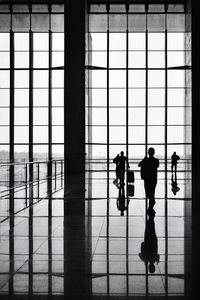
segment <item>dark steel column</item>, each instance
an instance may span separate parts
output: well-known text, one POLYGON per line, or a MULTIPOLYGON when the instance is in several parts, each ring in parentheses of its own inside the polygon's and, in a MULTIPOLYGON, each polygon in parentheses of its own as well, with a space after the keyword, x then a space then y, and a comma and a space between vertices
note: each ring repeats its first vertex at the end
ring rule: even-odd
POLYGON ((85 175, 85 12, 85 4, 83 0, 77 4, 75 0, 70 0, 65 2, 65 47, 64 70, 64 139, 65 181, 65 202, 64 213, 70 215, 84 215, 85 175))

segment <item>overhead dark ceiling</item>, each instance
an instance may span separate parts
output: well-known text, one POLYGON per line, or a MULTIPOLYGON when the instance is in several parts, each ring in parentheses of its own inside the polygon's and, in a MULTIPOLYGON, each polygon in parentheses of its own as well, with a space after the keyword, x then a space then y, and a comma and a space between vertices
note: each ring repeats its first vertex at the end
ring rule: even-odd
MULTIPOLYGON (((147 4, 149 3, 154 4, 173 3, 173 4, 177 3, 184 3, 187 1, 185 0, 87 0, 89 4, 93 3, 98 4, 124 4, 128 3, 133 4, 147 4)), ((4 4, 11 3, 9 4, 16 3, 22 3, 20 4, 27 3, 35 3, 39 4, 46 3, 50 4, 51 3, 55 3, 59 4, 63 3, 68 0, 0 0, 0 4, 4 4)), ((79 1, 86 1, 84 0, 77 0, 79 1)), ((72 0, 75 1, 77 1, 76 0, 72 0)), ((199 0, 195 0, 197 1, 199 0)))

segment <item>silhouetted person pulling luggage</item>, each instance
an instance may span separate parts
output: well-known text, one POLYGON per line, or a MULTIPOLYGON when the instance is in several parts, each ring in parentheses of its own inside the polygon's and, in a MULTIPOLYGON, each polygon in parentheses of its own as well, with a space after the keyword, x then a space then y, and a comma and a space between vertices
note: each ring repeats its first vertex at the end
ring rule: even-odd
POLYGON ((154 148, 149 148, 148 151, 149 157, 145 157, 138 165, 140 168, 141 166, 141 177, 144 181, 144 185, 146 194, 146 196, 149 200, 149 207, 152 209, 155 203, 155 190, 157 183, 157 169, 159 166, 159 161, 158 159, 154 157, 155 152, 154 148))

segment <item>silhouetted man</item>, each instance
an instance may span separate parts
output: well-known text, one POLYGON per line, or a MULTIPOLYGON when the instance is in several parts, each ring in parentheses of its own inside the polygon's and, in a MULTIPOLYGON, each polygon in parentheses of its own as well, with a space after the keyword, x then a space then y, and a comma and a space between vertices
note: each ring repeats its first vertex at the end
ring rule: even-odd
POLYGON ((119 165, 119 154, 117 154, 117 156, 113 159, 113 163, 117 164, 116 165, 116 169, 115 174, 116 172, 116 178, 113 183, 117 185, 118 187, 118 180, 120 180, 120 176, 119 165))
POLYGON ((159 259, 160 257, 158 253, 158 249, 157 238, 155 230, 155 222, 154 224, 155 211, 151 208, 149 208, 148 213, 149 218, 148 219, 146 225, 146 227, 144 237, 144 242, 141 243, 141 253, 139 253, 139 256, 142 261, 144 261, 145 265, 148 265, 148 268, 150 273, 154 273, 155 271, 155 262, 159 263, 159 259))
POLYGON ((122 150, 121 153, 119 154, 121 154, 118 159, 119 176, 120 180, 120 185, 123 184, 124 184, 125 169, 125 165, 127 164, 127 168, 129 168, 128 160, 126 156, 124 156, 124 152, 122 150))
POLYGON ((140 168, 141 166, 141 177, 144 181, 144 185, 146 194, 146 196, 149 200, 149 207, 152 209, 155 203, 155 190, 157 182, 157 169, 159 166, 159 161, 158 159, 154 157, 155 152, 154 148, 149 148, 148 151, 149 157, 145 157, 138 165, 140 168))
POLYGON ((129 201, 131 201, 127 199, 127 205, 126 203, 126 199, 124 189, 124 185, 122 185, 124 184, 120 185, 119 189, 119 193, 117 201, 117 207, 120 212, 121 216, 124 216, 124 211, 126 211, 128 207, 129 201))
POLYGON ((176 153, 175 151, 171 157, 171 169, 172 173, 175 172, 175 177, 176 175, 177 169, 177 165, 178 161, 180 158, 176 153))

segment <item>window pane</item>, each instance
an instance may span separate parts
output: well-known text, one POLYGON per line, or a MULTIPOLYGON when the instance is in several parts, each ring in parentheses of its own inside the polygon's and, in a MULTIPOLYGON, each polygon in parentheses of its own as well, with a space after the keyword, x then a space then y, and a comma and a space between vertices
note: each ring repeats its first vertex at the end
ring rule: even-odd
POLYGON ((113 127, 110 126, 109 129, 109 137, 110 143, 126 143, 126 127, 119 126, 113 127))
POLYGON ((46 108, 42 108, 42 107, 40 108, 34 108, 33 111, 33 124, 36 125, 48 125, 48 109, 46 108))
POLYGON ((33 56, 34 68, 48 68, 49 64, 49 57, 48 52, 34 52, 33 56))
POLYGON ((24 71, 18 70, 20 71, 15 71, 15 88, 28 88, 29 86, 29 71, 24 71))
POLYGON ((109 119, 110 125, 125 125, 126 123, 126 112, 125 108, 110 108, 109 111, 109 119))
POLYGON ((107 84, 107 75, 106 71, 100 70, 91 70, 93 71, 89 71, 89 76, 91 79, 90 86, 94 88, 106 88, 107 84))
POLYGON ((64 51, 64 33, 53 33, 52 36, 52 51, 64 51))
POLYGON ((55 67, 64 67, 64 52, 53 52, 52 55, 52 66, 55 67))
POLYGON ((145 97, 146 93, 145 89, 129 89, 128 94, 129 92, 129 106, 145 106, 146 101, 145 97))
POLYGON ((38 51, 42 50, 44 51, 48 51, 49 47, 49 37, 48 33, 34 33, 33 36, 33 45, 34 51, 38 51))
POLYGON ((52 126, 52 142, 55 143, 63 143, 64 141, 64 126, 52 126))
POLYGON ((15 102, 15 106, 27 106, 28 108, 29 104, 29 90, 27 89, 15 89, 15 96, 14 100, 15 102))
POLYGON ((165 139, 164 141, 165 133, 164 135, 165 131, 165 130, 164 126, 149 126, 148 129, 148 142, 151 143, 164 143, 165 139))
POLYGON ((146 30, 146 15, 144 14, 133 14, 135 15, 129 14, 128 17, 128 26, 129 32, 145 32, 146 30))
POLYGON ((168 126, 168 143, 182 143, 184 142, 184 138, 185 128, 182 126, 168 126))
POLYGON ((92 66, 98 67, 102 67, 106 68, 107 66, 107 53, 105 52, 92 52, 92 66))
POLYGON ((126 85, 126 71, 112 70, 110 70, 109 75, 109 84, 110 88, 124 88, 126 85))
POLYGON ((109 28, 110 32, 126 32, 127 26, 127 18, 125 14, 110 14, 109 17, 109 28))
POLYGON ((168 86, 171 87, 184 87, 185 85, 185 71, 183 70, 168 70, 168 86))
POLYGON ((168 89, 168 106, 184 106, 185 102, 185 90, 183 89, 168 89))
POLYGON ((125 68, 126 66, 126 52, 110 52, 109 55, 110 55, 109 60, 109 67, 112 68, 125 68))
POLYGON ((147 25, 148 31, 153 32, 161 32, 159 31, 164 32, 165 30, 165 15, 163 14, 148 14, 147 17, 147 25))
POLYGON ((96 106, 106 106, 107 104, 107 90, 105 89, 90 89, 89 92, 89 105, 96 106))
POLYGON ((30 27, 30 15, 28 14, 13 14, 12 17, 12 28, 14 32, 28 32, 30 27))
POLYGON ((33 92, 33 105, 36 106, 48 106, 48 89, 34 89, 33 92))
POLYGON ((179 107, 177 108, 174 107, 172 108, 169 107, 168 110, 168 124, 171 125, 180 125, 184 124, 184 108, 179 107))
POLYGON ((89 49, 94 51, 99 50, 106 50, 107 48, 107 33, 91 33, 91 39, 89 35, 89 49))
POLYGON ((168 67, 175 67, 179 66, 177 67, 183 66, 185 65, 184 58, 184 52, 180 51, 170 51, 172 52, 168 52, 168 67))
POLYGON ((49 15, 47 14, 32 14, 31 17, 31 27, 34 32, 47 32, 49 29, 49 15))
POLYGON ((9 106, 10 104, 10 93, 9 89, 0 89, 0 107, 9 106))
MULTIPOLYGON (((1 139, 1 143, 9 143, 9 126, 7 126, 1 127, 0 125, 0 133, 1 139)), ((0 150, 1 152, 1 147, 0 150)))
POLYGON ((148 124, 151 125, 164 125, 165 121, 165 112, 164 108, 159 108, 155 107, 153 108, 148 108, 148 124))
POLYGON ((129 52, 129 56, 128 54, 129 60, 129 68, 145 68, 146 66, 146 62, 145 58, 146 58, 145 52, 129 52))
POLYGON ((15 64, 15 68, 29 68, 29 53, 27 52, 15 52, 15 58, 14 60, 15 64))
POLYGON ((165 50, 165 34, 163 33, 148 33, 148 50, 165 50))
POLYGON ((145 143, 145 126, 140 126, 132 127, 134 126, 129 126, 129 143, 145 143))
POLYGON ((51 17, 51 28, 52 32, 64 32, 64 14, 52 14, 51 17))
POLYGON ((129 50, 145 50, 146 48, 146 38, 145 33, 129 33, 129 50))
POLYGON ((130 70, 129 73, 129 87, 133 87, 136 88, 141 87, 145 87, 145 82, 146 78, 145 75, 145 71, 141 70, 130 70))
POLYGON ((109 36, 109 48, 110 52, 112 50, 126 50, 126 34, 124 33, 110 33, 109 36))
POLYGON ((41 71, 35 70, 33 73, 33 77, 34 87, 37 88, 47 88, 48 86, 48 75, 49 75, 48 71, 39 70, 41 71))
POLYGON ((0 41, 1 39, 0 47, 0 51, 9 51, 10 49, 10 37, 9 33, 0 33, 0 41))
POLYGON ((151 68, 164 68, 165 66, 165 51, 161 52, 155 51, 157 52, 149 52, 148 55, 148 67, 151 68))
POLYGON ((48 127, 46 126, 34 126, 33 129, 33 139, 34 143, 47 143, 48 141, 48 127))
POLYGON ((29 130, 28 126, 15 126, 14 129, 14 133, 15 143, 28 143, 29 141, 29 130))
POLYGON ((29 123, 29 109, 27 108, 22 108, 16 107, 15 110, 15 125, 28 125, 29 123))
POLYGON ((52 110, 52 124, 55 125, 64 125, 64 109, 62 108, 57 108, 53 107, 52 110))
POLYGON ((149 70, 148 73, 148 85, 150 88, 155 87, 164 87, 165 85, 165 71, 149 70))
POLYGON ((14 42, 15 42, 14 46, 16 51, 28 51, 29 49, 29 34, 27 33, 15 33, 14 36, 14 42))
POLYGON ((109 103, 110 107, 113 106, 126 106, 126 90, 124 89, 109 89, 109 103))
POLYGON ((95 125, 106 125, 107 123, 107 109, 103 108, 89 108, 89 114, 92 114, 92 124, 95 125))
POLYGON ((169 50, 184 50, 184 43, 185 45, 184 37, 184 33, 168 33, 167 37, 168 39, 167 43, 168 49, 169 50))
POLYGON ((10 72, 8 71, 0 71, 0 87, 3 88, 9 88, 10 86, 10 72))
POLYGON ((145 123, 145 108, 129 108, 129 125, 144 125, 145 123))
POLYGON ((0 68, 9 68, 10 66, 10 57, 9 52, 0 52, 0 68))
POLYGON ((148 89, 148 105, 151 106, 164 106, 165 104, 165 89, 148 89))
POLYGON ((53 89, 55 87, 64 87, 64 71, 62 70, 56 70, 52 71, 52 85, 53 89))
POLYGON ((105 127, 99 127, 101 126, 97 127, 93 126, 91 129, 92 135, 92 143, 106 143, 107 141, 107 128, 105 127))
POLYGON ((52 89, 52 106, 64 106, 64 90, 62 89, 52 89))
POLYGON ((91 14, 89 18, 89 32, 106 32, 107 30, 107 14, 103 15, 105 14, 97 15, 99 14, 91 14))

